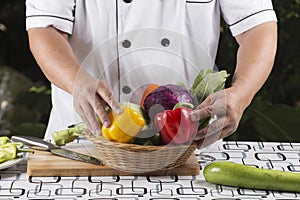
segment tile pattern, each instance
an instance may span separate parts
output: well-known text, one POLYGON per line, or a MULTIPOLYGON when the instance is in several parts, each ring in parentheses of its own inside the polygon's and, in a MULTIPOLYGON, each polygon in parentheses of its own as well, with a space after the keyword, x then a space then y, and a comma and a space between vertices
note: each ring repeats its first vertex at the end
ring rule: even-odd
MULTIPOLYGON (((245 189, 211 184, 205 181, 202 173, 198 176, 119 176, 97 177, 28 177, 26 174, 26 159, 24 162, 8 169, 0 171, 0 200, 19 199, 57 199, 70 200, 74 199, 121 200, 180 200, 224 199, 228 200, 245 199, 249 200, 284 199, 300 199, 300 193, 287 193, 271 191, 245 189)), ((209 163, 216 160, 225 160, 252 166, 270 169, 277 169, 287 171, 300 172, 300 144, 296 143, 276 143, 254 142, 235 142, 232 141, 212 146, 204 150, 196 150, 195 153, 201 170, 209 163)))

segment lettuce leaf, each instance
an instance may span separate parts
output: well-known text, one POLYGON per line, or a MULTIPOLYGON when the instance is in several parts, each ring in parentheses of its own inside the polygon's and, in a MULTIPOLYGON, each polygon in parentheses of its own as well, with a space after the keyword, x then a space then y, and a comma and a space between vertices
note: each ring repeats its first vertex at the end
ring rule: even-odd
POLYGON ((210 69, 202 69, 197 75, 191 88, 191 92, 198 102, 199 103, 200 103, 208 96, 218 91, 223 89, 225 87, 225 83, 230 74, 228 74, 226 70, 218 71, 214 71, 210 69))

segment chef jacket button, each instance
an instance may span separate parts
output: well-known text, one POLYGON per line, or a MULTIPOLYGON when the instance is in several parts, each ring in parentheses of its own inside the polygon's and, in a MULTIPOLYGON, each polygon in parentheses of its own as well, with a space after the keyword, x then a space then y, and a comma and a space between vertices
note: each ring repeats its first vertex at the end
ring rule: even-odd
POLYGON ((122 0, 126 3, 131 3, 133 1, 131 0, 122 0))
POLYGON ((131 46, 131 42, 129 40, 125 40, 122 42, 122 46, 125 48, 129 48, 131 46))
POLYGON ((123 86, 122 88, 122 92, 126 94, 129 94, 131 92, 131 88, 128 86, 123 86))
POLYGON ((161 45, 165 47, 168 47, 170 44, 170 40, 166 38, 163 38, 161 41, 161 45))

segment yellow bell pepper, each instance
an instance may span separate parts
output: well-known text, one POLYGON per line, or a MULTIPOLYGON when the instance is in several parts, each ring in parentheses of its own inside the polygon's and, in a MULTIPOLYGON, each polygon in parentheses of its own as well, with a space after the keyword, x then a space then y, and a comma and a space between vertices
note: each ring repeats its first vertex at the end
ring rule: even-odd
POLYGON ((124 111, 120 114, 117 114, 112 111, 108 114, 108 116, 112 124, 108 127, 102 126, 102 135, 107 139, 114 142, 126 143, 130 143, 132 140, 142 129, 144 127, 145 121, 144 117, 137 111, 132 108, 123 106, 122 110, 124 111))

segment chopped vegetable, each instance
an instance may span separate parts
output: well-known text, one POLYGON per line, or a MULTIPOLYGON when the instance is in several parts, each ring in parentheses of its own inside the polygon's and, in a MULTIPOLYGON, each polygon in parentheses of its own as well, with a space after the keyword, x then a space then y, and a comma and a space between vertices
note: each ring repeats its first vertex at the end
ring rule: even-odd
POLYGON ((4 144, 0 146, 0 163, 2 163, 9 160, 15 159, 17 156, 18 149, 16 144, 12 143, 6 143, 8 144, 4 144))
MULTIPOLYGON (((86 125, 87 124, 81 123, 75 124, 70 126, 66 129, 52 132, 52 137, 55 144, 59 146, 63 146, 73 141, 77 138, 82 135, 82 133, 88 129, 86 125)), ((107 113, 109 113, 111 109, 107 106, 108 107, 105 107, 107 113)), ((100 125, 101 127, 102 125, 101 120, 98 118, 97 118, 100 125)))
POLYGON ((80 124, 73 125, 71 126, 67 129, 59 131, 52 132, 52 136, 55 143, 55 144, 59 146, 63 146, 70 142, 74 141, 77 138, 81 135, 83 134, 81 133, 87 129, 87 126, 83 123, 78 123, 80 124))
POLYGON ((0 137, 1 144, 0 147, 0 163, 6 162, 6 161, 14 159, 18 157, 18 153, 23 152, 32 152, 31 150, 21 149, 19 148, 22 148, 24 146, 23 143, 17 142, 13 143, 8 137, 4 136, 0 137))
POLYGON ((125 143, 130 143, 137 134, 141 131, 145 124, 145 121, 143 116, 137 111, 136 110, 129 107, 122 106, 122 110, 123 110, 121 114, 117 114, 112 111, 110 112, 108 116, 112 124, 108 127, 102 126, 102 135, 107 139, 111 141, 125 143))
POLYGON ((1 136, 0 139, 0 145, 6 144, 11 142, 9 138, 6 136, 1 136))
POLYGON ((194 121, 191 121, 190 114, 193 110, 189 108, 183 107, 179 107, 173 110, 167 110, 163 112, 157 114, 154 119, 155 123, 156 126, 160 134, 162 141, 166 144, 171 143, 169 142, 176 144, 181 144, 186 143, 191 141, 195 138, 198 128, 198 122, 194 121))

